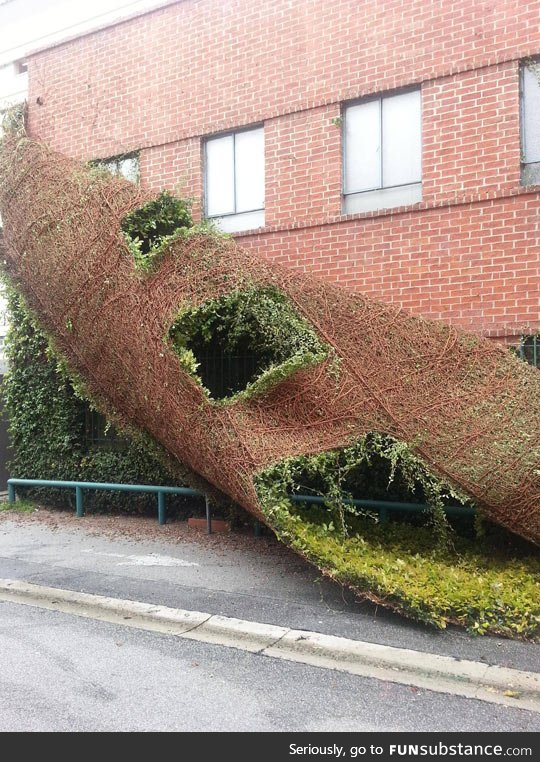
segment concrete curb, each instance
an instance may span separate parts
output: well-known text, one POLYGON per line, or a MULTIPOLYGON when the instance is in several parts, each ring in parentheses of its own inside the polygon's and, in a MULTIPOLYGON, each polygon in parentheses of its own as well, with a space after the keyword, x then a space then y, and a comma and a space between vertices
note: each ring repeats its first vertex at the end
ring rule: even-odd
POLYGON ((211 615, 195 611, 191 611, 127 600, 42 586, 15 580, 1 579, 0 584, 0 600, 30 605, 86 618, 174 635, 181 635, 207 621, 211 615))
POLYGON ((267 655, 306 663, 325 668, 339 669, 350 673, 442 692, 540 712, 540 673, 534 673, 424 652, 309 632, 291 630, 278 642, 264 651, 267 655))
POLYGON ((42 586, 16 580, 2 579, 0 583, 0 600, 23 604, 121 625, 238 649, 318 667, 475 699, 540 713, 540 673, 529 672, 407 649, 399 648, 250 621, 138 602, 42 586))

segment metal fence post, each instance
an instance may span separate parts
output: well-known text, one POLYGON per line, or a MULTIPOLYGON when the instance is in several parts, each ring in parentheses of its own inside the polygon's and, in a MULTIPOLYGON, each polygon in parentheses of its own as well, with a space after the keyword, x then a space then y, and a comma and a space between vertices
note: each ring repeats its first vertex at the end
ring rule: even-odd
POLYGON ((15 486, 8 481, 8 502, 12 503, 16 501, 16 497, 15 486))
POLYGON ((210 534, 212 533, 212 517, 211 506, 209 498, 205 496, 206 515, 207 523, 207 533, 210 534))
POLYGON ((83 494, 83 490, 81 486, 75 487, 76 499, 76 516, 80 518, 80 517, 84 517, 85 513, 84 509, 83 494))
POLYGON ((166 525, 166 512, 165 493, 161 492, 157 492, 158 510, 158 521, 159 525, 166 525))

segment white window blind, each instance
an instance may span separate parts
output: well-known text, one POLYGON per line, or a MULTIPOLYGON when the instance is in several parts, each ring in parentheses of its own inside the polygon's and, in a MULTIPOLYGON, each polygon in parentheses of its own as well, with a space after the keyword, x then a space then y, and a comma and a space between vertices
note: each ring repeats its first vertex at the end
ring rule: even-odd
POLYGON ((212 217, 227 214, 233 214, 235 210, 234 171, 234 137, 230 135, 217 139, 209 140, 206 145, 206 209, 207 215, 212 217))
POLYGON ((228 232, 233 232, 264 226, 265 182, 264 145, 264 127, 251 130, 239 131, 229 135, 208 139, 205 144, 205 206, 206 216, 214 218, 221 229, 228 232))
POLYGON ((419 89, 405 93, 373 99, 347 107, 345 111, 344 177, 344 212, 351 213, 414 203, 422 199, 422 184, 421 96, 419 89))
POLYGON ((527 66, 523 66, 521 72, 521 106, 522 122, 521 126, 522 154, 522 181, 523 185, 540 184, 540 62, 527 66))
POLYGON ((346 128, 345 174, 346 182, 345 193, 360 192, 380 188, 382 183, 381 144, 381 117, 380 100, 375 100, 361 105, 349 107, 346 112, 345 124, 346 128))

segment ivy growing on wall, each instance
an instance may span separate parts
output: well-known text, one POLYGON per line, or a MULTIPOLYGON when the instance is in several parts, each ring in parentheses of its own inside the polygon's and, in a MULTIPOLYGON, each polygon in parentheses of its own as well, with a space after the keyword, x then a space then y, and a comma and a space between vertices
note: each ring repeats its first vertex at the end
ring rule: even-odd
MULTIPOLYGON (((9 366, 3 390, 8 415, 13 454, 9 469, 12 477, 50 479, 162 484, 178 483, 167 470, 152 443, 126 436, 124 447, 93 447, 85 436, 85 414, 88 404, 74 388, 63 365, 51 350, 47 338, 34 321, 21 296, 9 286, 7 292, 11 326, 7 339, 7 355, 9 366)), ((84 502, 89 510, 117 509, 156 514, 155 496, 126 493, 89 492, 84 502)), ((34 490, 39 500, 59 505, 71 505, 72 497, 70 490, 34 490)), ((168 510, 185 511, 190 502, 180 497, 168 496, 168 510)))

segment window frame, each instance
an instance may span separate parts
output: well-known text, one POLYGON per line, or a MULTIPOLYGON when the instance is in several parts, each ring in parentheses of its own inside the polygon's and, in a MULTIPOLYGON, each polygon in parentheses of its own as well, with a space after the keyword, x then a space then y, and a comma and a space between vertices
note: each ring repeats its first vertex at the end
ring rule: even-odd
MULTIPOLYGON (((341 153, 342 167, 341 185, 342 189, 342 213, 347 214, 353 214, 357 212, 349 212, 345 209, 346 199, 350 197, 357 197, 378 191, 382 191, 416 186, 420 186, 423 196, 423 126, 422 89, 421 85, 412 85, 396 90, 381 92, 342 103, 340 112, 342 132, 342 149, 341 153), (403 183, 396 185, 384 185, 384 155, 383 146, 384 134, 383 103, 385 99, 413 92, 418 92, 420 96, 420 180, 413 183, 403 183), (347 131, 346 126, 347 110, 352 107, 366 104, 371 102, 379 102, 379 132, 381 149, 379 162, 380 168, 381 185, 358 191, 347 191, 347 131)), ((372 211, 395 208, 391 206, 387 207, 374 205, 372 211)), ((413 203, 420 203, 419 200, 413 203)))
MULTIPOLYGON (((263 206, 237 212, 236 162, 236 135, 261 129, 263 130, 263 140, 265 140, 264 129, 264 123, 258 123, 256 124, 247 126, 236 129, 205 136, 203 140, 203 206, 205 219, 214 220, 218 220, 224 218, 231 218, 246 214, 250 214, 256 212, 265 212, 266 202, 266 184, 265 185, 264 202, 263 206), (226 137, 233 137, 233 197, 234 211, 226 213, 210 215, 207 210, 208 192, 208 154, 207 149, 208 143, 214 140, 225 138, 226 137)), ((266 157, 265 150, 263 150, 263 156, 266 182, 266 157)))

